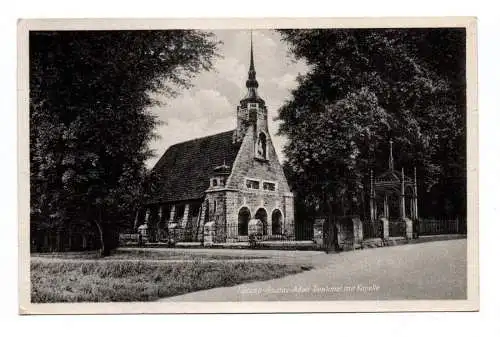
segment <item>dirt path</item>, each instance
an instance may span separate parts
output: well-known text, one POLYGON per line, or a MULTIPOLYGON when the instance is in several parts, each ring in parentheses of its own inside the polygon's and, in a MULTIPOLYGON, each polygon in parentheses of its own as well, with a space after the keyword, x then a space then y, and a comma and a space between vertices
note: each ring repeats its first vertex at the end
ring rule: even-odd
POLYGON ((324 254, 292 254, 285 257, 280 254, 276 255, 283 260, 295 259, 296 263, 300 261, 310 261, 317 268, 302 273, 267 281, 250 283, 232 287, 211 289, 163 299, 159 301, 245 301, 356 300, 441 299, 466 299, 466 240, 462 239, 427 243, 361 250, 330 255, 324 254))

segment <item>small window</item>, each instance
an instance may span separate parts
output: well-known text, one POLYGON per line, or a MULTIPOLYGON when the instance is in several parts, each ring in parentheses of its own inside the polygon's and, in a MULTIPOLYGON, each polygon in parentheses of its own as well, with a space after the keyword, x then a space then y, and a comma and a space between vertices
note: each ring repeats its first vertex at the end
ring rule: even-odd
POLYGON ((276 189, 276 184, 274 183, 268 182, 264 182, 263 185, 263 189, 269 191, 275 191, 276 189))
POLYGON ((255 180, 247 179, 246 182, 246 187, 250 189, 259 189, 259 181, 255 180))
POLYGON ((213 179, 212 182, 212 186, 214 186, 214 187, 218 185, 218 183, 217 179, 213 179))

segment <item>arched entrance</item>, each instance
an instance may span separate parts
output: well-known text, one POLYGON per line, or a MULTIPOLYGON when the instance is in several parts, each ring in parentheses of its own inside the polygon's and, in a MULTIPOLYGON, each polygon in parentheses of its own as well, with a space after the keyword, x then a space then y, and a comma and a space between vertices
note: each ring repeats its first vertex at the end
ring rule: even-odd
POLYGON ((249 235, 248 234, 248 224, 251 216, 250 211, 247 207, 242 207, 239 212, 238 215, 238 235, 243 236, 249 235))
POLYGON ((282 227, 283 217, 281 211, 277 209, 275 209, 272 213, 272 234, 282 234, 282 227))
POLYGON ((263 235, 267 235, 268 233, 267 225, 268 225, 267 217, 267 213, 265 209, 263 208, 259 208, 256 213, 255 215, 255 219, 261 220, 261 221, 263 225, 263 235))

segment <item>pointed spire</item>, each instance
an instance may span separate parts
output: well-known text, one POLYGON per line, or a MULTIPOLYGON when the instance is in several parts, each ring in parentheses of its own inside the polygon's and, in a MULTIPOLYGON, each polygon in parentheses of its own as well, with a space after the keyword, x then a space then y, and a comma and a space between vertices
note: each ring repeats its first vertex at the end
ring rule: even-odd
POLYGON ((258 103, 264 106, 265 104, 264 100, 258 95, 258 89, 259 85, 256 79, 256 74, 254 61, 253 46, 253 35, 251 30, 250 43, 250 64, 248 74, 248 78, 246 82, 246 86, 248 90, 246 96, 239 102, 242 106, 246 107, 247 103, 258 103))
POLYGON ((251 42, 250 59, 250 66, 249 71, 253 71, 255 72, 254 62, 253 51, 253 33, 251 30, 251 42))
POLYGON ((258 88, 258 83, 256 79, 256 73, 254 64, 253 49, 253 34, 251 30, 251 38, 250 59, 250 63, 248 75, 248 79, 246 82, 246 87, 250 89, 253 88, 258 88))
POLYGON ((392 147, 393 142, 392 139, 390 139, 389 144, 390 148, 389 159, 389 170, 393 171, 394 169, 394 163, 392 147))

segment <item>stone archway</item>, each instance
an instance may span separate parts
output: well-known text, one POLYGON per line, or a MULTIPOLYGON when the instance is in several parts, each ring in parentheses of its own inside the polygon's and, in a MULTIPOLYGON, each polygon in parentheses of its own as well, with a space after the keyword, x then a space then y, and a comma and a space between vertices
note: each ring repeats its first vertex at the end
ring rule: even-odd
POLYGON ((267 235, 268 234, 268 230, 267 225, 268 227, 267 215, 267 211, 263 208, 259 208, 255 214, 255 219, 261 220, 263 227, 263 235, 267 235))
POLYGON ((393 192, 387 194, 388 204, 387 203, 388 211, 388 219, 391 220, 397 220, 401 218, 401 196, 399 192, 393 192))
POLYGON ((251 216, 250 210, 246 207, 242 207, 239 212, 238 215, 238 235, 240 236, 244 236, 248 235, 248 224, 250 220, 251 216))
POLYGON ((271 228, 272 232, 273 235, 278 234, 282 234, 283 230, 282 226, 283 224, 283 217, 281 212, 279 209, 275 209, 272 213, 272 224, 271 228))

